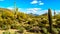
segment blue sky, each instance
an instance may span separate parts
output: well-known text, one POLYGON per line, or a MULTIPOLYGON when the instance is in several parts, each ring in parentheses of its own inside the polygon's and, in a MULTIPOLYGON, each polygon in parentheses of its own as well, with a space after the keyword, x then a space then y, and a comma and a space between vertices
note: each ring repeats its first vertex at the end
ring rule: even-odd
POLYGON ((35 13, 33 14, 37 13, 35 14, 41 14, 46 13, 48 8, 51 8, 53 12, 54 8, 58 14, 59 10, 60 12, 60 3, 59 5, 60 1, 60 0, 0 0, 0 7, 3 8, 13 9, 14 7, 14 1, 16 1, 16 5, 19 9, 19 11, 27 13, 35 13))

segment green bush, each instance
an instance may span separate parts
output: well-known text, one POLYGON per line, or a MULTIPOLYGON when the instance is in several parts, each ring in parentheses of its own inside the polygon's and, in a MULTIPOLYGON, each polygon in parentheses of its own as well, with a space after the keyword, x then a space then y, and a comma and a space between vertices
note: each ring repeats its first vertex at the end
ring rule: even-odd
POLYGON ((43 27, 42 29, 44 33, 45 34, 47 34, 48 33, 47 28, 45 28, 43 27))
POLYGON ((48 20, 44 19, 46 20, 42 20, 41 23, 46 24, 48 23, 48 20))
POLYGON ((40 32, 40 28, 37 26, 32 27, 29 31, 29 32, 33 32, 36 33, 40 32))
POLYGON ((33 27, 30 26, 26 26, 24 28, 27 30, 29 30, 33 27))
POLYGON ((18 34, 18 32, 13 33, 16 34, 18 34))
POLYGON ((26 28, 19 26, 17 26, 17 31, 18 29, 20 33, 23 33, 25 29, 26 28))
POLYGON ((10 32, 6 31, 7 32, 3 32, 3 34, 10 34, 10 32))
POLYGON ((2 30, 8 30, 9 29, 8 25, 2 25, 1 29, 2 27, 2 30))
POLYGON ((56 29, 58 28, 52 28, 52 33, 54 34, 58 34, 60 32, 56 29))

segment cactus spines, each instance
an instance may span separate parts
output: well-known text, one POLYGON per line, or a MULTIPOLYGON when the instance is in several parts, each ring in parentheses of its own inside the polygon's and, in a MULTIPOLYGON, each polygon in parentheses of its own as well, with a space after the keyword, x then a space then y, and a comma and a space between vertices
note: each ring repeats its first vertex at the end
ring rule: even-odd
POLYGON ((50 24, 49 28, 49 32, 52 33, 52 14, 51 9, 48 9, 48 14, 49 26, 50 24))

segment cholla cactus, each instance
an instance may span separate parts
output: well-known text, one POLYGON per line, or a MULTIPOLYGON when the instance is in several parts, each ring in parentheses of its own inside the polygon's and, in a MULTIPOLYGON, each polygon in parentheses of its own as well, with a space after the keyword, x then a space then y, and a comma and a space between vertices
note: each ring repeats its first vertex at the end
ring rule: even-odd
POLYGON ((51 9, 48 9, 48 16, 50 28, 50 33, 52 33, 52 14, 51 9))

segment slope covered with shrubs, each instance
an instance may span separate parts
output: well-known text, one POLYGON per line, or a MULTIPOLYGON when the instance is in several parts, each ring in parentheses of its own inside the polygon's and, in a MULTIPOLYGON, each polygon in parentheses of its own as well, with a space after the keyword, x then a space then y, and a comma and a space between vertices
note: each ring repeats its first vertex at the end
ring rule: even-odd
MULTIPOLYGON (((19 30, 19 31, 16 32, 22 33, 26 30, 26 32, 30 32, 30 33, 39 33, 39 34, 50 34, 49 28, 50 26, 49 26, 49 20, 48 20, 48 17, 49 15, 46 13, 42 15, 37 15, 37 16, 35 16, 31 14, 27 14, 17 11, 16 15, 15 12, 11 10, 5 9, 4 8, 0 8, 0 30, 9 30, 9 29, 16 29, 19 30)), ((51 18, 49 17, 52 20, 52 31, 53 33, 52 34, 59 34, 60 31, 60 19, 59 16, 56 16, 60 14, 55 15, 56 18, 54 19, 52 17, 54 17, 54 16, 51 16, 51 18), (57 17, 58 17, 58 18, 57 17), (51 18, 52 18, 52 19, 51 18)), ((51 25, 51 24, 50 24, 51 25)))

